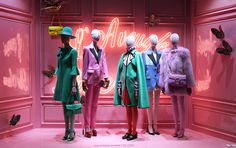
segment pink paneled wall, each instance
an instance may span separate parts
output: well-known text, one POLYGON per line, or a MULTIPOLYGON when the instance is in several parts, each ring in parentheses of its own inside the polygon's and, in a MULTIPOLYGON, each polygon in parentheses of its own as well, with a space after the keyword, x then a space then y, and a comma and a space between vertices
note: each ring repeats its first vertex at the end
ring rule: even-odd
MULTIPOLYGON (((121 107, 113 107, 113 90, 117 67, 116 68, 120 55, 125 49, 125 45, 118 45, 117 41, 120 33, 127 31, 127 33, 135 32, 145 36, 143 40, 147 39, 150 34, 154 33, 158 35, 159 39, 163 38, 163 44, 168 46, 170 32, 178 32, 181 36, 181 44, 189 47, 189 43, 190 41, 187 34, 190 25, 187 24, 188 10, 189 3, 185 0, 128 0, 124 1, 116 0, 67 0, 59 15, 55 16, 60 18, 60 23, 63 25, 68 25, 72 27, 77 37, 77 40, 72 41, 72 45, 77 48, 79 54, 78 61, 78 65, 81 72, 82 58, 82 50, 84 46, 90 43, 90 33, 91 29, 95 28, 103 30, 105 34, 109 34, 99 42, 105 46, 106 38, 108 42, 105 47, 107 56, 108 66, 111 82, 111 86, 108 91, 102 90, 98 105, 98 113, 97 115, 98 127, 124 127, 126 123, 125 109, 121 107), (156 14, 161 20, 160 24, 152 27, 148 26, 148 18, 150 14, 156 14), (86 26, 88 31, 84 33, 83 41, 80 34, 76 34, 76 29, 82 29, 86 30, 86 26), (108 29, 109 26, 114 30, 109 33, 108 29), (113 20, 114 26, 111 26, 113 20), (172 3, 175 5, 168 5, 172 3)), ((41 75, 40 78, 41 97, 40 95, 41 105, 41 125, 44 127, 63 127, 63 119, 62 108, 59 102, 53 101, 52 97, 56 79, 55 79, 50 82, 45 76, 41 75)), ((48 27, 51 22, 52 13, 48 13, 40 10, 42 4, 37 7, 40 17, 39 38, 40 44, 37 48, 40 53, 40 71, 46 69, 49 64, 56 66, 56 59, 57 49, 61 44, 59 38, 53 38, 48 35, 48 27)), ((170 98, 165 96, 161 96, 159 110, 159 116, 158 123, 160 127, 171 127, 173 124, 171 104, 170 98)), ((140 110, 138 126, 143 128, 146 123, 146 117, 145 110, 140 110)), ((81 127, 83 121, 82 115, 77 118, 77 127, 81 127)), ((137 50, 141 51, 146 48, 140 46, 137 50)), ((78 81, 81 85, 81 79, 79 76, 78 81)))
POLYGON ((236 31, 235 29, 236 21, 235 17, 236 13, 236 2, 232 0, 221 0, 223 1, 211 0, 207 1, 201 0, 193 1, 192 22, 192 49, 194 49, 194 61, 197 84, 196 85, 193 97, 190 104, 191 112, 190 124, 193 129, 212 134, 216 136, 227 138, 236 142, 236 93, 235 89, 236 75, 236 51, 235 53, 236 45, 235 41, 236 35, 236 31), (225 34, 225 40, 228 41, 234 50, 231 56, 218 55, 214 50, 220 46, 221 46, 221 41, 216 38, 210 31, 211 28, 218 28, 220 24, 225 34))
POLYGON ((33 72, 34 60, 34 48, 33 19, 32 20, 34 7, 33 1, 27 0, 11 0, 13 1, 2 0, 0 3, 0 22, 1 26, 0 49, 0 60, 1 64, 0 79, 0 138, 8 136, 15 133, 29 129, 33 127, 32 120, 32 106, 34 98, 32 91, 35 87, 31 84, 34 78, 33 72), (17 125, 13 127, 9 126, 9 121, 13 114, 21 114, 21 119, 17 125))

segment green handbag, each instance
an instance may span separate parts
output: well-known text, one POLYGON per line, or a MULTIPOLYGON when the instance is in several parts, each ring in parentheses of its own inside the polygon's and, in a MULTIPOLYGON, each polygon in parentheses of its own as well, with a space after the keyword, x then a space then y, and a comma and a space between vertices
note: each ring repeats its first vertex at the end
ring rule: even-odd
MULTIPOLYGON (((66 105, 67 112, 66 110, 67 115, 76 114, 80 114, 82 111, 82 107, 81 103, 75 104, 76 103, 70 104, 69 103, 69 98, 66 105)), ((72 94, 74 98, 77 98, 76 94, 72 94)), ((68 97, 71 98, 71 97, 72 96, 68 97)))

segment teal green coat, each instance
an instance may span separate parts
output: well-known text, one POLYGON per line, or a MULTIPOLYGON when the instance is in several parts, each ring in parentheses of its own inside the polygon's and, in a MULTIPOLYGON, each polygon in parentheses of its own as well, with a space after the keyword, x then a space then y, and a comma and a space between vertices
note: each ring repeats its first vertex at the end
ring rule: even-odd
POLYGON ((121 80, 122 82, 122 95, 123 97, 124 88, 125 84, 127 89, 131 102, 132 103, 127 106, 137 106, 140 108, 149 108, 149 102, 147 90, 146 85, 144 66, 142 59, 141 54, 134 49, 130 53, 126 54, 122 54, 122 55, 119 61, 117 74, 116 76, 116 80, 114 98, 114 105, 124 105, 121 96, 118 95, 118 89, 117 91, 118 81, 121 80), (139 91, 138 98, 135 98, 134 84, 136 80, 138 83, 139 91), (128 60, 125 59, 129 58, 128 59, 128 60))
POLYGON ((72 102, 75 100, 79 100, 80 98, 78 88, 78 84, 76 83, 77 94, 76 92, 77 99, 71 96, 72 86, 72 82, 73 76, 78 75, 79 75, 79 72, 77 66, 77 50, 72 48, 73 49, 65 50, 64 48, 60 48, 57 55, 57 67, 55 73, 57 76, 57 80, 55 89, 54 94, 54 100, 60 101, 66 103, 68 98, 69 100, 70 98, 70 102, 72 102))

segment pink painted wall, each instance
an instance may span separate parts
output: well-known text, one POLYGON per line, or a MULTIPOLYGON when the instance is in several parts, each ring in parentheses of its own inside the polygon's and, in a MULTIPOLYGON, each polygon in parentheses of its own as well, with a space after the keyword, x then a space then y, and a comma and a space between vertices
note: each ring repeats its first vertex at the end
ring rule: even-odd
POLYGON ((29 129, 33 127, 32 118, 32 108, 34 96, 33 97, 32 89, 34 89, 33 82, 34 77, 33 72, 34 68, 33 67, 35 63, 34 60, 34 31, 32 27, 34 23, 32 17, 33 17, 34 3, 33 1, 25 0, 18 0, 8 1, 4 0, 0 2, 0 22, 1 26, 0 49, 1 49, 0 54, 1 69, 0 74, 0 138, 8 136, 15 133, 29 129), (20 114, 21 118, 20 122, 14 127, 9 127, 9 121, 13 114, 20 114))
MULTIPOLYGON (((61 24, 71 26, 76 34, 76 29, 85 29, 86 26, 91 32, 91 29, 96 28, 103 30, 106 35, 113 19, 118 27, 114 47, 112 44, 112 37, 116 34, 112 34, 108 40, 105 50, 106 50, 109 72, 112 85, 115 79, 118 61, 121 54, 125 49, 125 45, 119 46, 117 44, 119 33, 123 33, 126 29, 127 34, 134 31, 145 35, 146 40, 150 34, 155 33, 164 40, 163 43, 168 43, 169 32, 177 32, 182 36, 181 43, 185 46, 189 46, 188 32, 190 27, 187 22, 189 7, 189 3, 185 0, 162 0, 158 1, 154 0, 128 0, 124 1, 116 0, 68 0, 60 11, 60 15, 61 24), (148 27, 148 16, 151 14, 156 14, 161 20, 160 24, 152 27, 148 27), (169 5, 172 1, 175 5, 169 5), (114 20, 115 16, 119 19, 114 20), (171 9, 173 11, 166 11, 171 9), (119 20, 119 26, 117 23, 119 20)), ((47 77, 40 75, 40 86, 41 90, 40 94, 41 112, 41 125, 44 127, 52 127, 63 126, 63 118, 62 109, 60 103, 53 101, 52 97, 56 79, 49 83, 47 77)), ((53 14, 48 13, 40 10, 38 6, 38 12, 40 12, 39 29, 40 44, 37 48, 40 53, 40 71, 46 69, 49 64, 56 65, 56 57, 57 49, 61 44, 59 38, 53 38, 48 35, 48 28, 53 14)), ((125 126, 126 121, 126 117, 124 112, 124 108, 113 106, 113 88, 111 84, 110 90, 111 91, 106 92, 102 89, 98 105, 98 113, 97 118, 99 127, 105 127, 108 125, 111 127, 120 127, 125 126)), ((171 102, 169 97, 162 96, 160 101, 159 114, 159 118, 158 122, 160 127, 169 127, 173 125, 171 102)), ((77 40, 71 42, 77 48, 79 55, 78 61, 80 70, 81 69, 82 59, 82 47, 90 43, 90 32, 85 32, 82 42, 78 41, 81 39, 81 34, 77 34, 77 40)), ((139 122, 138 123, 139 127, 144 127, 146 120, 146 116, 144 110, 140 110, 139 122)), ((82 116, 79 116, 76 123, 80 126, 82 126, 82 116)), ((104 44, 106 40, 100 40, 100 44, 104 44)), ((144 47, 139 47, 139 52, 145 49, 144 47)), ((81 85, 81 78, 78 78, 78 81, 81 85)))
POLYGON ((197 1, 193 1, 192 22, 192 44, 193 54, 197 84, 190 104, 191 112, 190 124, 193 129, 205 132, 217 136, 236 141, 236 94, 235 90, 236 74, 236 65, 235 61, 236 55, 235 51, 236 47, 235 39, 236 37, 236 31, 234 26, 236 25, 235 12, 236 1, 230 0, 215 1, 211 0, 207 1, 199 0, 197 1), (231 56, 218 55, 215 51, 217 47, 221 46, 221 42, 213 35, 210 30, 212 27, 217 28, 219 27, 220 24, 225 33, 225 40, 233 47, 234 51, 231 56))

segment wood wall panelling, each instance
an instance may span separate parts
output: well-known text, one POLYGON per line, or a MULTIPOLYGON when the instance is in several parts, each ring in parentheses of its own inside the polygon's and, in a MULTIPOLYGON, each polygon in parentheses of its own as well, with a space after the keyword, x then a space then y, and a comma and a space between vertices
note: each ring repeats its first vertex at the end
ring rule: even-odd
POLYGON ((226 20, 218 22, 215 22, 197 25, 195 27, 195 39, 196 47, 195 52, 196 59, 195 57, 195 62, 196 70, 195 68, 196 76, 196 81, 195 94, 198 96, 202 96, 223 101, 228 102, 236 102, 235 97, 236 99, 236 93, 233 88, 234 88, 234 83, 236 79, 233 74, 235 73, 235 60, 236 54, 233 52, 231 56, 224 56, 219 54, 215 52, 215 49, 222 46, 220 41, 210 31, 211 27, 218 28, 220 24, 225 33, 225 39, 235 50, 236 46, 234 39, 236 38, 234 26, 236 25, 235 18, 231 20, 226 20))
POLYGON ((217 12, 218 10, 218 12, 226 10, 232 8, 236 6, 236 4, 234 0, 206 0, 208 1, 202 0, 195 0, 194 3, 195 8, 194 15, 194 16, 198 16, 206 14, 206 15, 213 12, 217 12))
POLYGON ((1 112, 0 113, 0 136, 2 132, 10 132, 11 129, 14 129, 21 128, 21 126, 27 125, 31 124, 31 106, 23 106, 25 107, 15 108, 7 111, 1 112), (19 114, 21 115, 21 119, 20 120, 17 124, 16 127, 11 127, 9 124, 9 122, 13 114, 19 114))
POLYGON ((132 0, 121 1, 119 0, 92 0, 92 12, 93 16, 135 16, 135 3, 138 1, 132 0))
POLYGON ((32 0, 9 0, 11 1, 7 0, 1 0, 0 3, 0 7, 4 7, 10 9, 15 10, 22 13, 22 12, 30 14, 31 13, 32 5, 32 0))
POLYGON ((186 0, 153 0, 146 0, 146 16, 149 16, 150 14, 154 14, 158 16, 171 17, 177 16, 180 17, 185 17, 186 15, 186 0))
POLYGON ((1 44, 0 47, 3 50, 0 54, 1 62, 4 63, 3 68, 4 69, 0 71, 0 77, 2 77, 2 79, 0 79, 0 97, 1 99, 6 98, 14 98, 28 96, 31 94, 31 78, 30 69, 31 71, 30 64, 31 66, 29 59, 30 51, 31 43, 30 45, 31 37, 31 27, 29 23, 13 20, 2 18, 0 18, 1 27, 2 31, 2 35, 3 33, 5 37, 0 39, 1 44))

